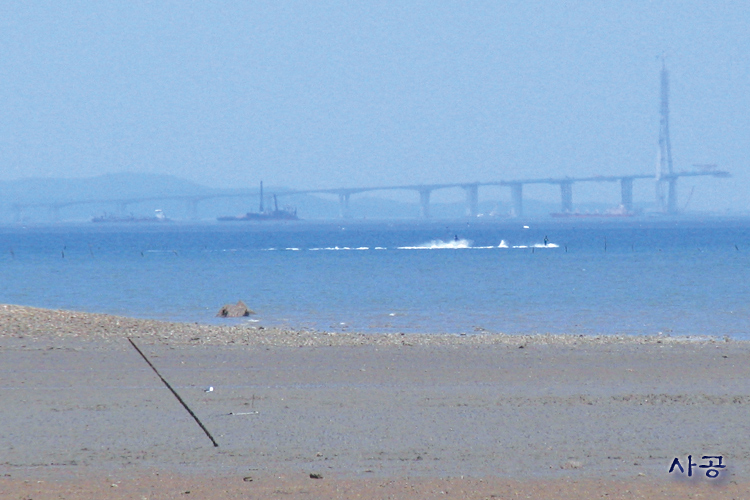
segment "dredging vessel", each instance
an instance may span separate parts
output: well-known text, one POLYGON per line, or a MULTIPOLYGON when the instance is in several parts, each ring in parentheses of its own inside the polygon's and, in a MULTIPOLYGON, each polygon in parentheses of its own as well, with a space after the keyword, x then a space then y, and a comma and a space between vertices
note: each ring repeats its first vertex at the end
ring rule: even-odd
POLYGON ((287 208, 279 209, 278 205, 277 196, 273 194, 274 206, 274 210, 270 211, 265 211, 263 201, 263 184, 261 180, 260 187, 260 203, 259 212, 249 212, 243 215, 233 216, 222 216, 217 218, 218 221, 259 221, 282 221, 299 220, 296 209, 292 208, 287 208))

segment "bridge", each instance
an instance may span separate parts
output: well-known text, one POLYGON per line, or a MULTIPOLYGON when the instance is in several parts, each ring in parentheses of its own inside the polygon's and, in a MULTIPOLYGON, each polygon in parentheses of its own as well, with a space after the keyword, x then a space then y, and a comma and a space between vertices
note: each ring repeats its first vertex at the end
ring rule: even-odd
MULTIPOLYGON (((628 212, 633 212, 633 185, 635 180, 650 179, 655 180, 657 187, 667 184, 668 188, 668 200, 666 206, 666 213, 677 214, 677 180, 682 177, 708 176, 722 178, 731 176, 727 171, 711 169, 707 170, 685 171, 663 174, 658 179, 652 174, 641 174, 606 176, 548 178, 532 179, 504 180, 481 182, 429 184, 389 185, 370 187, 357 187, 284 191, 276 194, 277 197, 311 194, 330 194, 339 196, 340 216, 347 219, 350 215, 349 207, 351 195, 369 192, 401 190, 418 192, 422 218, 430 218, 430 199, 433 191, 448 189, 463 189, 465 193, 467 216, 474 217, 478 216, 479 187, 498 186, 511 188, 512 215, 518 217, 523 216, 523 189, 524 185, 543 184, 556 185, 560 187, 561 213, 570 213, 574 211, 573 198, 573 185, 577 183, 606 183, 619 182, 621 190, 620 204, 628 212)), ((63 208, 78 205, 94 204, 101 205, 113 205, 117 213, 125 214, 129 205, 152 201, 176 200, 185 202, 190 219, 197 220, 198 204, 202 201, 220 198, 257 198, 260 191, 250 190, 219 192, 191 195, 171 195, 121 199, 94 199, 22 204, 18 202, 12 206, 17 221, 21 220, 23 211, 29 208, 46 208, 54 222, 60 220, 60 212, 63 208)))
POLYGON ((351 195, 375 191, 408 190, 418 192, 420 199, 421 217, 426 218, 430 217, 430 198, 433 191, 445 189, 463 189, 466 194, 466 212, 469 217, 478 216, 479 188, 483 186, 502 186, 511 188, 512 208, 513 216, 519 217, 523 215, 523 186, 530 184, 550 184, 559 186, 561 194, 561 213, 573 213, 573 184, 593 182, 619 182, 621 189, 621 204, 626 211, 633 212, 633 184, 636 179, 655 179, 657 183, 667 183, 669 187, 668 208, 667 212, 673 214, 677 213, 677 180, 681 177, 708 176, 724 178, 731 176, 727 171, 715 170, 706 171, 686 171, 663 175, 657 181, 654 175, 640 174, 617 176, 572 177, 490 181, 486 182, 404 185, 398 185, 371 187, 339 188, 282 192, 277 196, 286 196, 300 194, 338 194, 340 206, 340 217, 349 218, 349 204, 351 195))

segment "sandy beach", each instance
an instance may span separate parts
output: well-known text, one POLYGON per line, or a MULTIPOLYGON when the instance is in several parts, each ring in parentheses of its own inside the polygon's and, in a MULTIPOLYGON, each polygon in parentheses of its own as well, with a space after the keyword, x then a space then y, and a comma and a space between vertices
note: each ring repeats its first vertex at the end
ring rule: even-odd
POLYGON ((181 498, 750 498, 750 381, 750 343, 717 338, 466 335, 333 334, 321 331, 261 329, 246 323, 228 327, 174 323, 5 305, 0 308, 0 499, 181 498), (198 417, 218 444, 217 448, 129 342, 130 337, 198 417), (721 456, 724 464, 717 479, 707 479, 704 456, 721 456), (686 469, 686 473, 668 472, 676 457, 686 469), (687 479, 688 454, 696 465, 687 479))

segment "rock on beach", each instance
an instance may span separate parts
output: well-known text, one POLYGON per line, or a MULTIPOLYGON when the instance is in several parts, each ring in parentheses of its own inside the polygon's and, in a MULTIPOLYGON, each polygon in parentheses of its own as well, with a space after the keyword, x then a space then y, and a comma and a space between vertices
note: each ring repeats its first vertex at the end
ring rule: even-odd
POLYGON ((217 314, 217 317, 243 317, 248 316, 255 313, 254 311, 250 310, 247 306, 243 301, 239 300, 236 304, 226 304, 221 308, 217 314))

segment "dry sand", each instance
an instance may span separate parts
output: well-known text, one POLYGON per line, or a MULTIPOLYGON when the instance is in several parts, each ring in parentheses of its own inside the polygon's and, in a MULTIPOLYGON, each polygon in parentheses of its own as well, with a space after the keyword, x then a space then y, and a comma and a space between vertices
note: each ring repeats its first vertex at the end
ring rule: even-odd
POLYGON ((697 338, 468 335, 367 335, 182 324, 0 305, 0 499, 187 498, 750 498, 750 362, 750 343, 724 339, 697 338), (698 468, 690 481, 667 472, 675 456, 684 464, 688 454, 702 465, 701 455, 722 455, 727 466, 714 481, 698 468), (220 443, 217 449, 128 341, 131 337, 220 443))

